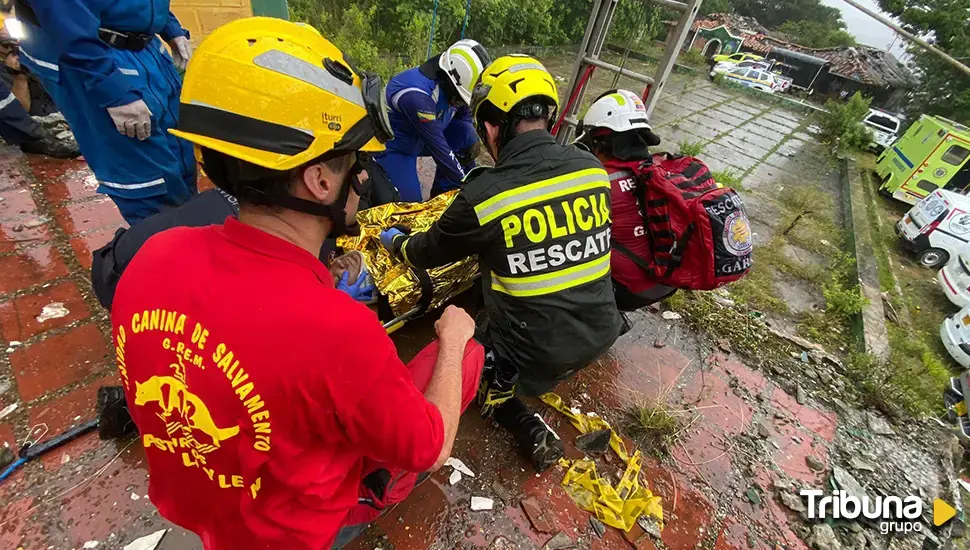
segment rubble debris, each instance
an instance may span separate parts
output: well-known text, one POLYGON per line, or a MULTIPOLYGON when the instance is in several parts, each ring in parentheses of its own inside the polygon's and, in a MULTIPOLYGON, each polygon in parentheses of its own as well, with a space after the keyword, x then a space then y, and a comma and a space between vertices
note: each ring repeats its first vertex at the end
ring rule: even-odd
POLYGON ((674 320, 678 320, 682 319, 682 315, 679 313, 671 311, 663 311, 662 318, 669 321, 674 320))
POLYGON ((449 485, 455 485, 462 480, 462 474, 458 469, 454 469, 449 477, 449 485))
POLYGON ((806 463, 811 470, 818 472, 825 471, 825 465, 818 457, 811 455, 806 455, 805 459, 806 463))
POLYGON ((168 529, 163 529, 137 539, 126 545, 123 550, 154 550, 168 531, 168 529))
POLYGON ((88 550, 96 548, 100 543, 99 541, 95 540, 91 540, 86 542, 85 542, 82 547, 83 549, 88 550))
POLYGON ((732 351, 730 340, 726 339, 719 339, 718 342, 718 347, 726 353, 730 354, 732 351))
MULTIPOLYGON (((800 356, 800 360, 804 363, 809 363, 809 355, 807 351, 802 351, 801 355, 800 356)), ((814 373, 814 369, 812 369, 811 372, 814 373)))
POLYGON ((592 456, 596 456, 604 454, 609 448, 612 432, 608 429, 602 429, 579 435, 575 440, 575 444, 576 448, 585 454, 592 456))
POLYGON ((475 474, 465 465, 463 461, 454 457, 450 457, 446 460, 445 465, 451 467, 455 470, 461 473, 470 477, 475 477, 475 474))
POLYGON ((807 400, 807 394, 805 390, 800 384, 796 386, 796 402, 800 405, 804 405, 807 400))
POLYGON ((867 414, 867 422, 870 430, 877 435, 895 435, 895 432, 887 420, 877 414, 870 411, 867 414))
POLYGON ((767 421, 756 423, 756 427, 759 437, 767 439, 771 436, 771 430, 770 426, 767 421))
POLYGON ((534 529, 540 533, 552 533, 556 528, 555 523, 548 520, 543 513, 542 508, 538 501, 533 496, 520 501, 520 506, 534 529))
POLYGON ((800 496, 790 491, 781 491, 779 495, 780 499, 785 506, 794 511, 799 513, 803 513, 808 509, 800 496))
POLYGON ((574 542, 568 535, 561 531, 554 536, 544 545, 543 550, 563 550, 577 547, 574 542))
POLYGON ((40 314, 35 318, 39 324, 52 319, 62 318, 66 316, 70 313, 69 311, 62 302, 54 302, 44 306, 40 314))
POLYGON ((748 489, 745 493, 745 495, 750 502, 758 507, 762 501, 758 485, 754 485, 748 489))
MULTIPOLYGON (((512 543, 502 536, 497 536, 487 550, 516 550, 516 545, 512 543)), ((376 548, 375 550, 380 550, 380 548, 376 548)))
POLYGON ((470 500, 470 506, 472 511, 479 511, 492 510, 494 503, 493 499, 488 498, 484 497, 472 496, 470 500))
POLYGON ((500 481, 496 480, 492 482, 491 487, 492 491, 503 501, 507 503, 511 502, 515 498, 515 493, 509 490, 500 482, 500 481))
POLYGON ((606 527, 602 522, 595 517, 590 516, 590 524, 597 537, 601 538, 605 535, 606 527))
POLYGON ((867 493, 863 486, 848 472, 839 466, 832 466, 832 476, 837 486, 848 494, 861 500, 868 497, 867 493))
POLYGON ((665 340, 659 338, 655 340, 654 345, 653 343, 654 348, 660 349, 665 348, 667 344, 665 340))
POLYGON ((19 404, 17 403, 13 403, 3 408, 0 412, 0 421, 7 416, 12 413, 18 408, 19 404))
POLYGON ((852 469, 860 471, 864 471, 875 472, 876 470, 875 465, 874 465, 858 456, 852 456, 849 461, 849 465, 852 469))
POLYGON ((817 550, 841 550, 842 546, 831 526, 825 523, 820 523, 812 526, 812 531, 807 541, 809 545, 817 550))
POLYGON ((637 524, 642 528, 644 532, 657 539, 661 539, 661 527, 655 518, 647 516, 640 516, 637 520, 637 524))

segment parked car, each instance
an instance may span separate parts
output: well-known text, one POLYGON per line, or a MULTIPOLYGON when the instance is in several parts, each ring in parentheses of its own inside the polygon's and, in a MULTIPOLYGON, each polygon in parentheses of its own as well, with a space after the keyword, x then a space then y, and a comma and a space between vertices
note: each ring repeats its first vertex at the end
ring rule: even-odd
POLYGON ((964 368, 970 368, 970 306, 963 308, 955 315, 947 319, 941 324, 940 331, 941 339, 945 347, 953 359, 964 368))
POLYGON ((766 70, 746 68, 730 67, 715 65, 710 74, 711 80, 718 74, 722 74, 725 79, 754 89, 768 93, 774 93, 779 84, 774 80, 774 75, 766 70))
POLYGON ((715 55, 712 59, 713 63, 728 62, 737 64, 738 63, 746 61, 764 61, 765 57, 754 54, 742 52, 731 54, 727 54, 715 55))
POLYGON ((970 247, 958 253, 956 257, 946 264, 938 273, 937 280, 949 300, 958 307, 962 308, 970 304, 970 247))
POLYGON ((879 109, 870 109, 869 113, 862 122, 872 130, 874 139, 869 147, 877 153, 880 153, 891 146, 898 138, 898 133, 901 127, 902 123, 901 119, 890 113, 879 109))
POLYGON ((939 267, 949 262, 950 258, 956 258, 970 243, 970 199, 966 196, 949 191, 938 189, 919 202, 896 225, 896 232, 906 247, 917 253, 917 261, 923 266, 929 268, 939 267))
POLYGON ((942 117, 922 115, 902 136, 878 157, 876 171, 882 182, 880 191, 906 203, 913 204, 939 188, 964 194, 970 191, 970 128, 942 117))

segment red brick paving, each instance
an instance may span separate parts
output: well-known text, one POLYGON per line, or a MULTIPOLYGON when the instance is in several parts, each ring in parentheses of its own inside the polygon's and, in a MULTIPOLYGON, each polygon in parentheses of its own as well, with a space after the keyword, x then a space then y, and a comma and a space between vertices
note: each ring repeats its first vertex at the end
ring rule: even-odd
POLYGON ((62 334, 58 334, 28 346, 16 348, 9 356, 11 365, 21 398, 27 402, 76 382, 104 368, 108 363, 108 348, 98 328, 91 322, 62 334))
POLYGON ((121 226, 124 221, 113 202, 105 196, 98 196, 97 198, 59 208, 54 212, 58 223, 65 233, 72 235, 109 226, 121 226))
POLYGON ((33 294, 27 294, 6 302, 0 302, 0 337, 6 341, 24 341, 40 333, 60 327, 89 316, 89 310, 76 284, 71 281, 65 281, 33 294), (68 314, 62 317, 38 321, 44 307, 59 302, 68 310, 68 314))
POLYGON ((15 254, 0 257, 0 294, 4 294, 17 291, 34 285, 44 283, 68 275, 68 270, 59 252, 51 245, 43 245, 15 254))
MULTIPOLYGON (((788 549, 805 547, 787 526, 791 515, 776 502, 771 485, 780 472, 812 484, 821 478, 808 470, 803 457, 811 452, 828 465, 828 444, 834 436, 837 417, 829 412, 802 405, 730 355, 718 353, 703 366, 673 346, 654 348, 652 338, 615 347, 614 352, 559 389, 569 402, 583 393, 584 408, 603 411, 663 395, 671 403, 689 402, 703 416, 671 459, 645 461, 643 478, 662 499, 667 525, 661 537, 666 550, 713 547, 719 550, 773 547, 777 541, 788 549), (755 507, 735 494, 732 481, 751 477, 732 462, 731 437, 748 429, 754 420, 770 423, 777 471, 758 470, 755 480, 762 489, 762 506, 755 507), (755 417, 756 411, 734 391, 746 396, 771 395, 771 405, 786 414, 790 422, 755 417)), ((81 162, 53 162, 0 150, 0 237, 0 352, 10 340, 28 341, 7 355, 16 386, 0 396, 0 406, 19 401, 20 408, 0 424, 0 439, 16 447, 15 435, 25 435, 32 424, 46 422, 52 435, 93 415, 97 387, 117 383, 108 346, 93 322, 66 329, 92 315, 77 286, 88 278, 84 271, 48 287, 41 285, 68 276, 68 265, 90 266, 90 251, 105 244, 123 222, 112 202, 93 193, 96 183, 81 162), (67 317, 38 323, 35 316, 50 302, 63 302, 71 313, 67 317), (22 171, 28 165, 40 186, 31 192, 22 171), (14 232, 12 228, 34 219, 45 219, 44 224, 14 232), (54 245, 75 255, 67 265, 54 245), (8 295, 33 287, 32 291, 15 298, 8 295)), ((551 527, 598 549, 639 548, 657 550, 653 539, 636 528, 627 535, 609 527, 601 540, 592 533, 588 513, 579 509, 560 487, 563 471, 557 466, 538 478, 514 455, 509 438, 477 417, 464 416, 455 450, 473 469, 500 481, 513 496, 500 501, 490 485, 471 480, 451 488, 445 471, 437 473, 406 501, 379 520, 369 533, 383 534, 396 549, 425 549, 446 538, 471 547, 486 547, 499 535, 518 547, 543 546, 553 534, 535 532, 518 504, 521 497, 534 496, 551 527), (469 512, 468 499, 472 494, 496 498, 496 512, 469 512)), ((125 451, 91 483, 70 491, 79 476, 93 475, 119 453, 120 444, 100 442, 93 433, 24 468, 0 486, 0 546, 12 548, 76 548, 91 539, 105 543, 112 532, 118 536, 105 548, 114 548, 165 526, 145 498, 146 474, 143 449, 137 445, 125 451), (34 500, 45 491, 60 498, 34 500)), ((164 549, 198 550, 198 539, 177 529, 167 536, 164 549)), ((579 456, 571 443, 577 432, 556 414, 550 420, 564 438, 570 456, 579 456)), ((616 477, 623 467, 614 458, 600 474, 616 477)), ((362 537, 351 548, 370 548, 362 537)))

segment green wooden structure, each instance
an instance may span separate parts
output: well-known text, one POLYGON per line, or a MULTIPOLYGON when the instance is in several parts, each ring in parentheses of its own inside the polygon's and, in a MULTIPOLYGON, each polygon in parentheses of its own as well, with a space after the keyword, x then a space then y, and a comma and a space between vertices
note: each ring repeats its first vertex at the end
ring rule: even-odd
POLYGON ((253 15, 258 16, 276 17, 283 19, 288 19, 288 11, 287 0, 251 0, 253 15))

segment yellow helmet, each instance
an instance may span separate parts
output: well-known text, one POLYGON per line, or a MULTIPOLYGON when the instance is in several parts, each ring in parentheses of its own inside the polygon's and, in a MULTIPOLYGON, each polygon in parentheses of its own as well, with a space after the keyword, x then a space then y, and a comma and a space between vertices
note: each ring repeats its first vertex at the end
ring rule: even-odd
POLYGON ((535 59, 526 55, 514 54, 498 58, 485 69, 476 84, 472 97, 471 106, 476 125, 480 127, 483 121, 480 117, 489 115, 481 109, 486 106, 486 111, 493 111, 492 106, 502 114, 515 116, 513 109, 525 100, 540 98, 553 107, 551 119, 559 105, 558 94, 554 79, 541 63, 535 59))
POLYGON ((393 135, 388 119, 383 84, 378 76, 356 70, 337 48, 312 27, 275 18, 253 17, 234 21, 218 28, 202 42, 190 60, 183 84, 178 126, 171 133, 195 144, 253 164, 274 170, 289 170, 330 153, 358 151, 379 152, 393 135))

